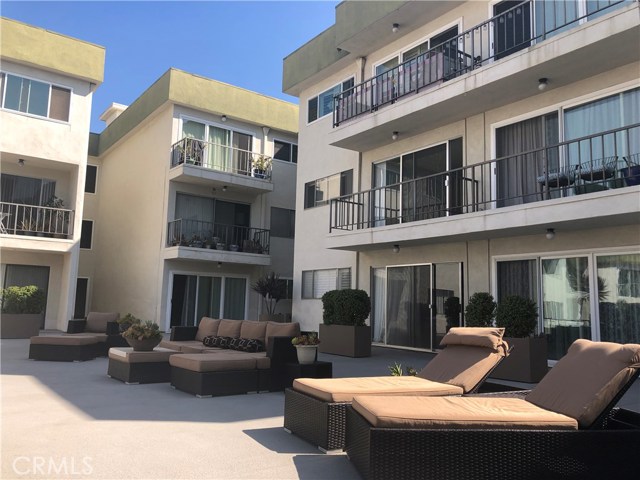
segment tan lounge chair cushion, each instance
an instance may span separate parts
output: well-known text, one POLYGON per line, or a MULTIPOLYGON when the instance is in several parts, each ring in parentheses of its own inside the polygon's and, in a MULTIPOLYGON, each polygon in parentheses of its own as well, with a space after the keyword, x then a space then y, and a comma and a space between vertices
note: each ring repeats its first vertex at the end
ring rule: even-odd
POLYGON ((461 327, 451 328, 440 344, 447 347, 438 353, 418 374, 419 377, 436 382, 447 383, 461 387, 465 393, 471 392, 503 358, 508 350, 508 346, 502 338, 504 332, 504 328, 486 328, 461 327))
POLYGON ((119 314, 110 312, 106 313, 98 312, 91 312, 87 315, 86 322, 85 331, 88 332, 106 333, 107 327, 107 322, 116 322, 119 318, 119 314))
POLYGON ((240 338, 255 339, 259 339, 264 345, 265 341, 265 336, 267 324, 268 323, 262 322, 243 320, 240 332, 240 338))
POLYGON ((563 414, 575 418, 583 429, 591 425, 634 373, 634 368, 640 366, 640 344, 623 345, 609 342, 594 342, 580 338, 572 344, 567 353, 545 376, 526 398, 526 400, 542 408, 563 414))
POLYGON ((353 401, 353 408, 358 411, 373 427, 429 429, 560 429, 577 430, 577 422, 573 418, 540 408, 519 398, 459 397, 444 397, 402 396, 392 398, 372 396, 356 396, 353 401))
POLYGON ((70 346, 89 345, 99 343, 97 336, 85 335, 57 335, 55 336, 34 336, 30 338, 31 344, 52 345, 63 345, 70 346))
POLYGON ((221 320, 219 319, 214 319, 207 317, 202 317, 202 318, 198 326, 198 329, 195 336, 195 340, 202 342, 206 336, 216 336, 218 331, 221 320))
POLYGON ((464 393, 460 387, 426 380, 412 376, 386 376, 382 377, 365 377, 320 379, 304 378, 294 380, 293 389, 327 402, 351 402, 354 396, 359 395, 458 395, 464 393))
POLYGON ((257 368, 257 359, 247 356, 230 356, 224 353, 204 353, 202 354, 178 354, 170 356, 169 361, 170 365, 176 367, 192 371, 199 372, 232 371, 252 370, 257 368))
POLYGON ((300 326, 298 322, 287 323, 283 323, 268 321, 267 323, 265 335, 265 348, 267 348, 269 344, 269 337, 276 336, 287 336, 291 337, 300 335, 300 326))
POLYGON ((84 336, 91 337, 97 339, 98 342, 106 342, 109 336, 105 333, 79 333, 75 334, 68 334, 64 336, 72 336, 77 337, 84 336))
POLYGON ((226 320, 224 319, 220 321, 217 336, 221 336, 235 338, 239 338, 242 325, 243 321, 239 320, 226 320))
POLYGON ((121 347, 117 348, 110 348, 108 354, 109 359, 126 363, 145 363, 168 362, 169 356, 180 353, 174 350, 155 347, 157 348, 152 351, 146 352, 135 352, 132 348, 121 347))
POLYGON ((183 341, 162 340, 159 345, 159 347, 176 350, 176 351, 180 351, 180 347, 183 343, 183 341))

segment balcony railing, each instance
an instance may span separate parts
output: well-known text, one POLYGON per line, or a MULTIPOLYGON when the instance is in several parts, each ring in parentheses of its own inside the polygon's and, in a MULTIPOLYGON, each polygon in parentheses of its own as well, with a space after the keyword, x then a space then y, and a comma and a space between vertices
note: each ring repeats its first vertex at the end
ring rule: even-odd
POLYGON ((632 186, 640 185, 640 123, 626 127, 512 155, 416 179, 332 199, 330 207, 330 230, 356 230, 469 213, 632 186))
POLYGON ((572 26, 592 18, 613 7, 628 3, 630 0, 614 0, 595 2, 594 6, 589 5, 589 11, 581 16, 578 12, 579 2, 542 2, 538 0, 528 0, 472 28, 410 60, 334 96, 334 127, 345 121, 376 110, 405 96, 452 79, 485 65, 491 61, 506 57, 572 26))
POLYGON ((178 219, 168 223, 167 246, 186 246, 196 248, 204 248, 248 253, 269 254, 270 230, 240 226, 228 225, 189 219, 178 219))
POLYGON ((211 170, 269 180, 271 176, 272 158, 265 155, 224 145, 191 138, 184 138, 172 146, 171 163, 171 168, 184 164, 193 165, 211 170))
POLYGON ((73 210, 49 207, 0 202, 0 233, 15 235, 24 235, 61 238, 71 238, 73 234, 73 228, 74 214, 73 210))

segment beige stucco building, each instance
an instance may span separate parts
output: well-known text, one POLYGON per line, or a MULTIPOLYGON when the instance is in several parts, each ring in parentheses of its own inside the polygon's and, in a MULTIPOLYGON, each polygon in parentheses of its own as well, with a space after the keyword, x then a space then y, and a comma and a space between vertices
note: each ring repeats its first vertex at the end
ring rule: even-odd
MULTIPOLYGON (((293 104, 171 68, 129 106, 114 104, 100 117, 108 123, 103 133, 92 137, 89 164, 95 172, 95 194, 87 193, 85 200, 85 230, 91 239, 80 252, 79 278, 85 283, 87 303, 91 310, 129 312, 141 318, 156 321, 166 332, 174 325, 195 325, 202 316, 238 319, 255 318, 264 313, 260 297, 250 289, 259 276, 273 271, 286 281, 290 291, 293 274, 293 248, 297 159, 297 129, 298 107, 293 104), (263 159, 267 164, 263 171, 256 168, 263 159)), ((291 300, 278 303, 278 312, 290 316, 291 300)))
POLYGON ((0 121, 2 132, 0 139, 0 215, 1 287, 34 284, 48 292, 44 327, 52 329, 66 329, 67 320, 73 318, 83 210, 90 118, 93 91, 103 82, 105 51, 102 47, 2 17, 0 21, 1 94, 0 121))
POLYGON ((548 334, 550 359, 558 359, 574 338, 640 342, 640 108, 640 19, 638 2, 464 1, 430 2, 345 2, 336 7, 336 23, 284 59, 283 91, 300 98, 299 143, 293 318, 306 329, 316 329, 322 318, 321 294, 333 288, 362 288, 371 294, 373 310, 370 319, 374 344, 433 350, 449 325, 464 322, 463 314, 448 319, 443 305, 455 296, 463 307, 474 292, 489 291, 498 301, 513 293, 534 299, 539 309, 538 331, 548 334))

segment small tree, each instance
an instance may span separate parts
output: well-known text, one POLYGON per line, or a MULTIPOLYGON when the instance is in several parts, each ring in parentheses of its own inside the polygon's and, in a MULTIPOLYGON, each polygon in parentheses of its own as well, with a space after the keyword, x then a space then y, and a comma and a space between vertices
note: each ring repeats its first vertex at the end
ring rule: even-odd
POLYGON ((2 313, 13 314, 38 314, 44 312, 46 304, 46 296, 44 291, 33 285, 20 287, 16 286, 7 287, 1 291, 1 309, 2 313))
POLYGON ((486 292, 477 292, 472 295, 465 310, 465 325, 469 327, 492 327, 496 308, 496 303, 491 295, 486 292))
POLYGON ((333 324, 342 325, 364 326, 371 310, 371 305, 369 296, 364 290, 354 289, 343 289, 326 292, 322 297, 323 309, 323 320, 324 324, 329 325, 333 324))
POLYGON ((508 296, 498 304, 496 310, 496 324, 498 327, 505 328, 505 337, 522 338, 532 336, 536 331, 538 313, 536 303, 531 299, 516 295, 508 296))
POLYGON ((252 285, 252 289, 263 297, 263 300, 267 314, 272 315, 275 313, 276 306, 279 301, 286 297, 286 283, 280 279, 278 274, 272 272, 260 278, 252 285))

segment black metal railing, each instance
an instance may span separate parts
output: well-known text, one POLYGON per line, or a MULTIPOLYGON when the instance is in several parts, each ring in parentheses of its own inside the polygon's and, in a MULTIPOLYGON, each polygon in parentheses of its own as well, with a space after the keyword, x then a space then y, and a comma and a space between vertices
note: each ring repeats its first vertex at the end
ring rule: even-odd
POLYGON ((640 123, 605 132, 472 165, 332 199, 330 206, 330 230, 356 230, 469 213, 620 188, 640 185, 640 123))
POLYGON ((198 166, 206 169, 270 180, 272 169, 272 158, 265 155, 224 145, 191 138, 184 138, 172 145, 171 158, 171 168, 184 164, 198 166))
POLYGON ((186 246, 194 248, 204 248, 248 253, 269 254, 270 230, 239 226, 229 225, 189 219, 178 219, 168 222, 167 246, 186 246))
POLYGON ((631 0, 613 0, 597 2, 596 8, 582 15, 578 13, 577 2, 541 2, 537 0, 527 0, 509 9, 406 62, 359 84, 334 96, 333 123, 335 127, 348 120, 376 110, 401 98, 467 73, 484 65, 491 61, 503 58, 543 40, 567 28, 590 19, 615 6, 621 6, 631 0), (534 16, 536 29, 532 29, 534 16))
POLYGON ((14 235, 24 235, 57 238, 71 238, 73 234, 74 211, 67 209, 4 202, 0 202, 0 233, 14 235))

